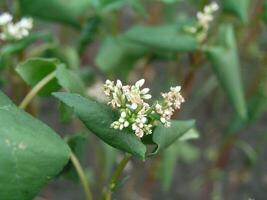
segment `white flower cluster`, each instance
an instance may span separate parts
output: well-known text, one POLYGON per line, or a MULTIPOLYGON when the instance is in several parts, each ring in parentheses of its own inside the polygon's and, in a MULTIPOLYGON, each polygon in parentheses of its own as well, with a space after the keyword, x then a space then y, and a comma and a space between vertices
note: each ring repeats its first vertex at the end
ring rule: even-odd
POLYGON ((202 12, 197 12, 197 26, 193 27, 187 27, 186 30, 191 33, 194 34, 196 34, 196 36, 199 42, 203 42, 206 39, 210 25, 214 18, 214 14, 219 8, 218 4, 214 2, 213 2, 210 4, 205 6, 202 12))
POLYGON ((171 117, 176 109, 179 109, 181 104, 184 100, 180 93, 181 87, 177 86, 171 88, 170 92, 166 93, 162 93, 163 101, 162 103, 157 102, 155 105, 151 106, 145 101, 152 97, 149 93, 149 88, 141 89, 145 82, 145 80, 141 79, 131 86, 129 85, 122 85, 122 81, 118 80, 116 82, 108 80, 106 82, 104 85, 104 92, 108 99, 108 105, 111 105, 113 109, 118 109, 120 113, 119 119, 111 124, 112 128, 121 130, 125 128, 129 128, 134 131, 136 135, 140 138, 144 136, 152 133, 153 126, 159 121, 167 127, 171 126, 170 125, 170 121, 171 117))
POLYGON ((30 18, 23 18, 19 21, 15 23, 12 22, 13 18, 9 13, 4 13, 0 15, 0 31, 1 29, 0 38, 2 40, 19 40, 29 35, 29 31, 32 29, 33 25, 33 20, 30 18))
POLYGON ((163 93, 161 94, 164 100, 162 104, 157 103, 155 106, 156 112, 161 115, 160 120, 166 127, 169 127, 171 118, 174 113, 175 110, 180 109, 181 103, 185 102, 184 101, 184 99, 180 93, 181 87, 179 86, 175 86, 177 87, 171 87, 169 92, 167 93, 163 93))

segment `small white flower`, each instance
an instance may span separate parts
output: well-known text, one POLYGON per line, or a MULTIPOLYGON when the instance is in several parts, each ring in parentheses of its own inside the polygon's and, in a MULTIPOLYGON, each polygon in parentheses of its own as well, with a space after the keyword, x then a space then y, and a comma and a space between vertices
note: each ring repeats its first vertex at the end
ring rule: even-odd
POLYGON ((198 21, 197 20, 197 25, 194 27, 185 27, 185 31, 186 31, 195 35, 197 39, 200 43, 204 41, 206 38, 207 37, 211 21, 213 21, 214 17, 214 14, 219 8, 218 4, 214 2, 213 2, 210 4, 205 6, 203 10, 204 11, 201 11, 197 12, 196 16, 198 21))
POLYGON ((134 103, 130 105, 130 107, 132 110, 136 110, 138 106, 136 103, 134 103))
POLYGON ((143 79, 141 79, 135 83, 135 86, 139 88, 143 86, 145 82, 145 80, 143 79))
POLYGON ((10 14, 6 13, 0 15, 0 22, 1 34, 0 39, 5 40, 19 40, 29 35, 29 32, 33 25, 33 20, 30 18, 23 18, 19 21, 17 23, 13 23, 12 21, 12 17, 10 14))
POLYGON ((113 81, 107 80, 104 85, 104 92, 108 99, 108 104, 115 108, 119 109, 120 115, 119 119, 111 124, 111 128, 122 130, 125 128, 132 129, 135 135, 140 138, 146 135, 152 134, 153 126, 157 125, 156 121, 160 122, 166 127, 170 127, 171 123, 170 121, 175 109, 179 109, 181 104, 184 100, 180 93, 181 89, 181 86, 171 87, 169 92, 165 93, 162 93, 163 100, 162 104, 158 102, 152 107, 144 101, 153 97, 147 92, 151 91, 147 88, 141 89, 145 82, 145 80, 141 79, 131 86, 129 85, 123 85, 121 81, 117 79, 116 84, 113 81), (155 116, 155 114, 160 116, 155 116))
POLYGON ((8 13, 4 13, 0 15, 0 26, 6 25, 12 21, 13 17, 8 13))

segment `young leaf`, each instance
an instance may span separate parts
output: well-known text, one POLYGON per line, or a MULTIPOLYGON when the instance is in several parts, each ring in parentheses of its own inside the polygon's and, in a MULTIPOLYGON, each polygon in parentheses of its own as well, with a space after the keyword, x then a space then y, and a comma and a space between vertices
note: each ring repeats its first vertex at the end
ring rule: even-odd
POLYGON ((228 25, 221 26, 221 32, 220 45, 212 47, 207 48, 206 50, 208 58, 212 64, 213 70, 219 81, 222 87, 225 91, 234 108, 238 115, 241 119, 246 120, 247 118, 247 108, 244 95, 242 82, 240 72, 240 66, 239 62, 234 33, 232 26, 228 25))
POLYGON ((174 25, 162 25, 160 26, 156 26, 152 27, 146 26, 136 26, 132 28, 124 34, 125 38, 129 39, 131 41, 135 42, 140 45, 140 44, 150 48, 154 50, 158 50, 176 52, 194 51, 197 47, 197 43, 196 39, 192 36, 188 34, 186 34, 183 30, 179 30, 179 27, 178 27, 174 25))
POLYGON ((135 156, 144 160, 145 158, 146 148, 144 144, 131 132, 126 130, 121 131, 110 128, 111 123, 117 118, 116 113, 107 106, 81 96, 76 94, 62 93, 54 93, 55 98, 56 97, 69 106, 73 108, 75 113, 85 125, 89 130, 105 142, 110 145, 116 148, 134 155, 135 156))
POLYGON ((79 27, 79 18, 82 17, 90 6, 90 1, 84 0, 70 0, 66 3, 65 1, 59 0, 19 0, 20 9, 21 9, 23 15, 29 15, 38 18, 50 21, 63 23, 69 25, 76 27, 79 27))
POLYGON ((195 121, 193 120, 189 120, 187 121, 172 121, 171 123, 171 127, 167 128, 162 125, 157 126, 154 131, 153 134, 152 138, 153 142, 157 145, 156 149, 149 155, 153 155, 156 154, 165 149, 181 137, 188 131, 195 126, 195 121))
POLYGON ((222 3, 223 9, 227 12, 231 13, 238 17, 244 24, 248 23, 249 17, 249 10, 251 2, 250 0, 223 0, 222 3))
POLYGON ((59 173, 68 161, 69 159, 70 150, 66 144, 54 131, 38 120, 18 108, 1 92, 0 93, 0 162, 0 199, 10 200, 23 199, 33 199, 47 182, 59 173))
MULTIPOLYGON (((34 86, 46 76, 56 70, 58 64, 59 65, 60 64, 59 60, 55 59, 35 58, 31 58, 20 64, 19 65, 16 69, 17 73, 22 77, 24 81, 31 86, 34 86)), ((47 95, 51 94, 51 92, 57 91, 60 87, 58 84, 56 79, 55 79, 51 81, 39 92, 39 95, 47 95)))

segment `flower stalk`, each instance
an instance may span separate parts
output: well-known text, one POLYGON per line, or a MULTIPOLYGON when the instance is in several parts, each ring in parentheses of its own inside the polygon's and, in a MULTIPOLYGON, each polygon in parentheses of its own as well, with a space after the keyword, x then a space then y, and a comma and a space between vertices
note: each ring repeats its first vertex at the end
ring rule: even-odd
POLYGON ((56 75, 55 71, 49 74, 45 77, 33 87, 31 91, 28 93, 19 106, 21 109, 25 109, 31 101, 38 93, 43 87, 56 77, 56 75))
POLYGON ((104 194, 104 198, 102 199, 107 200, 111 200, 112 195, 113 191, 117 185, 122 174, 124 169, 126 166, 131 157, 131 155, 126 153, 121 161, 114 172, 112 176, 109 184, 108 187, 107 191, 104 194))

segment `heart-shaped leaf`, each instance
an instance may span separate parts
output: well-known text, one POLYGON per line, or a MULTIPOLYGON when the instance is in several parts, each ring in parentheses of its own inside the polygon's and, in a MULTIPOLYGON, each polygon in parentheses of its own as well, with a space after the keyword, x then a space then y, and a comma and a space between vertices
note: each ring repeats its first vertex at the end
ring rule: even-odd
MULTIPOLYGON (((45 77, 49 74, 56 70, 58 64, 59 65, 60 64, 59 60, 55 59, 37 58, 31 58, 18 65, 16 69, 17 73, 22 77, 24 81, 31 86, 34 86, 45 77)), ((51 81, 38 93, 41 95, 47 95, 51 94, 51 92, 57 91, 60 87, 56 79, 55 79, 51 81)))
POLYGON ((26 200, 33 199, 34 197, 48 181, 59 173, 68 161, 69 159, 70 150, 66 144, 54 131, 38 120, 18 108, 1 92, 0 93, 0 162, 0 199, 7 200, 14 200, 21 199, 26 200))
POLYGON ((235 38, 234 33, 233 27, 229 25, 225 25, 221 27, 221 32, 220 43, 216 46, 207 48, 207 54, 208 58, 212 64, 214 72, 218 79, 222 87, 225 91, 229 99, 238 115, 241 119, 246 120, 247 118, 247 108, 244 95, 240 72, 240 66, 237 51, 235 38))
POLYGON ((55 71, 55 78, 48 83, 39 93, 41 95, 49 95, 53 92, 57 91, 60 87, 60 86, 70 92, 76 92, 74 93, 84 94, 85 90, 85 87, 82 81, 76 73, 66 68, 67 67, 57 59, 51 58, 31 58, 18 65, 16 69, 17 73, 26 81, 26 83, 33 87, 44 78, 51 73, 55 71))
POLYGON ((144 144, 131 132, 126 130, 121 131, 110 128, 111 123, 116 120, 117 114, 107 106, 81 96, 77 94, 63 93, 54 93, 53 95, 69 106, 73 108, 76 114, 89 130, 105 142, 110 145, 125 152, 132 154, 138 158, 145 159, 146 148, 144 144))
POLYGON ((165 149, 181 137, 192 128, 195 126, 195 122, 194 120, 190 120, 184 121, 173 120, 171 123, 171 127, 167 128, 162 125, 157 126, 154 131, 152 137, 153 142, 157 145, 156 149, 149 155, 153 155, 156 154, 165 149))

